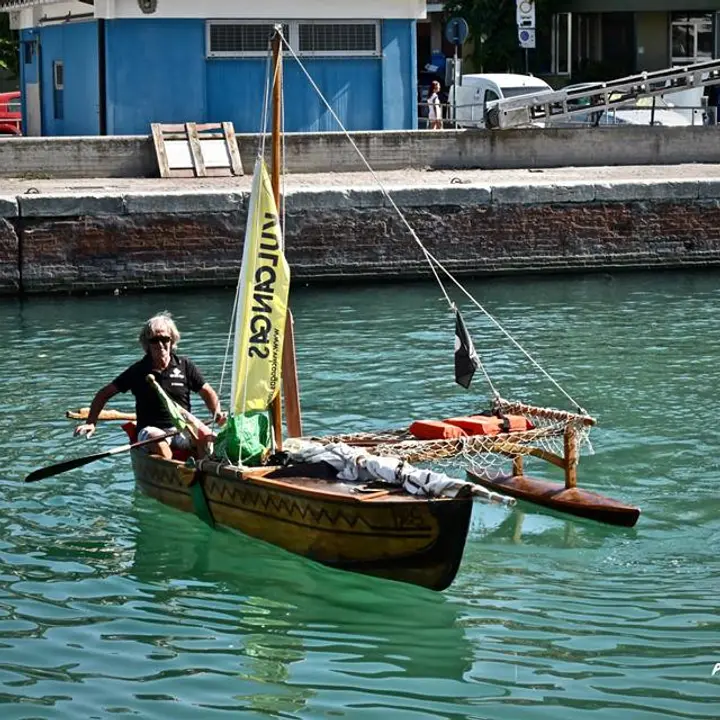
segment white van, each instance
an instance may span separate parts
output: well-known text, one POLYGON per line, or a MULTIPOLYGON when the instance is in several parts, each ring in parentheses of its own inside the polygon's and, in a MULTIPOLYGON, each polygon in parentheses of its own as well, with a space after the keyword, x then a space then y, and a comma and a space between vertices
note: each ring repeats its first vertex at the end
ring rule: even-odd
POLYGON ((546 82, 533 76, 517 74, 489 73, 485 74, 467 74, 462 76, 462 81, 460 85, 451 87, 449 98, 450 107, 455 110, 455 118, 458 125, 464 127, 486 127, 485 119, 489 104, 501 99, 527 95, 537 95, 554 91, 546 82))

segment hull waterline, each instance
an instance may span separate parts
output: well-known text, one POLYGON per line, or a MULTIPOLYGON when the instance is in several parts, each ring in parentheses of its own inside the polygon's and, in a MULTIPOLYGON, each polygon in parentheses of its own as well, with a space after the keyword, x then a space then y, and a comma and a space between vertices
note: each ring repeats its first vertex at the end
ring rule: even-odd
POLYGON ((137 485, 145 494, 182 511, 202 514, 205 510, 215 524, 231 528, 329 566, 413 584, 441 591, 452 583, 461 561, 472 511, 471 497, 427 499, 392 490, 357 493, 357 486, 323 478, 299 476, 272 478, 267 469, 242 473, 236 468, 209 461, 201 461, 196 469, 139 451, 131 451, 132 463, 137 485), (201 490, 203 508, 198 508, 198 494, 201 490))

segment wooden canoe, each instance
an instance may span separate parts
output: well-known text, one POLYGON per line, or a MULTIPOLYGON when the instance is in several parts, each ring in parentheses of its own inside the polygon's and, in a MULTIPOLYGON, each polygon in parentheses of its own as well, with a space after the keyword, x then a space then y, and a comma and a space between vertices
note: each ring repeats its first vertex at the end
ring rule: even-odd
POLYGON ((318 562, 345 570, 368 574, 438 590, 447 588, 455 577, 462 558, 472 510, 472 497, 427 499, 415 497, 401 490, 374 490, 368 493, 358 492, 357 484, 345 483, 329 476, 323 463, 324 472, 317 472, 318 465, 299 468, 260 468, 249 471, 207 460, 199 460, 194 468, 134 449, 131 454, 136 483, 144 493, 179 510, 210 516, 211 523, 232 528, 318 562))
POLYGON ((506 474, 491 478, 476 471, 466 470, 468 479, 494 491, 560 511, 606 523, 629 527, 633 527, 639 518, 640 509, 594 492, 577 487, 568 488, 563 484, 523 475, 517 476, 506 474))

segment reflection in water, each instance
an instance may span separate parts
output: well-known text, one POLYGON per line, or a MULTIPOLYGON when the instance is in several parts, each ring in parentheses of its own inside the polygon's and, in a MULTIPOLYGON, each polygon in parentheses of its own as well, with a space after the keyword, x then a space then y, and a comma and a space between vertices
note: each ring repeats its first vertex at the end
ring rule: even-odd
POLYGON ((471 653, 457 620, 455 607, 443 595, 396 583, 330 569, 230 530, 210 530, 195 518, 167 508, 138 494, 133 503, 133 515, 136 521, 136 544, 130 573, 144 586, 161 586, 166 589, 154 602, 162 612, 190 604, 197 608, 219 595, 232 603, 211 601, 201 616, 204 623, 211 608, 214 621, 231 624, 239 646, 233 652, 245 658, 239 677, 267 688, 244 696, 233 693, 240 702, 268 712, 291 712, 300 709, 315 692, 296 683, 294 668, 301 668, 309 653, 326 658, 331 670, 359 685, 369 675, 427 677, 461 681, 471 662, 471 653))
POLYGON ((608 538, 622 536, 631 539, 637 536, 637 528, 626 528, 598 523, 592 520, 578 518, 547 508, 536 508, 530 503, 521 502, 510 512, 504 515, 497 524, 482 528, 475 525, 473 534, 481 537, 486 541, 499 542, 504 541, 517 545, 521 544, 563 548, 585 548, 600 547, 608 538))

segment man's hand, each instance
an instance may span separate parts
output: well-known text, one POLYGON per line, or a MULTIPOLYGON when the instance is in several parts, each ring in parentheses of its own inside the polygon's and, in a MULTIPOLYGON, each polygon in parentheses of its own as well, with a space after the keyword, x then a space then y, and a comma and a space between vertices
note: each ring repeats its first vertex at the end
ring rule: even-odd
POLYGON ((78 436, 85 435, 88 439, 93 435, 96 429, 96 425, 93 423, 87 423, 77 426, 74 430, 74 436, 78 436))

